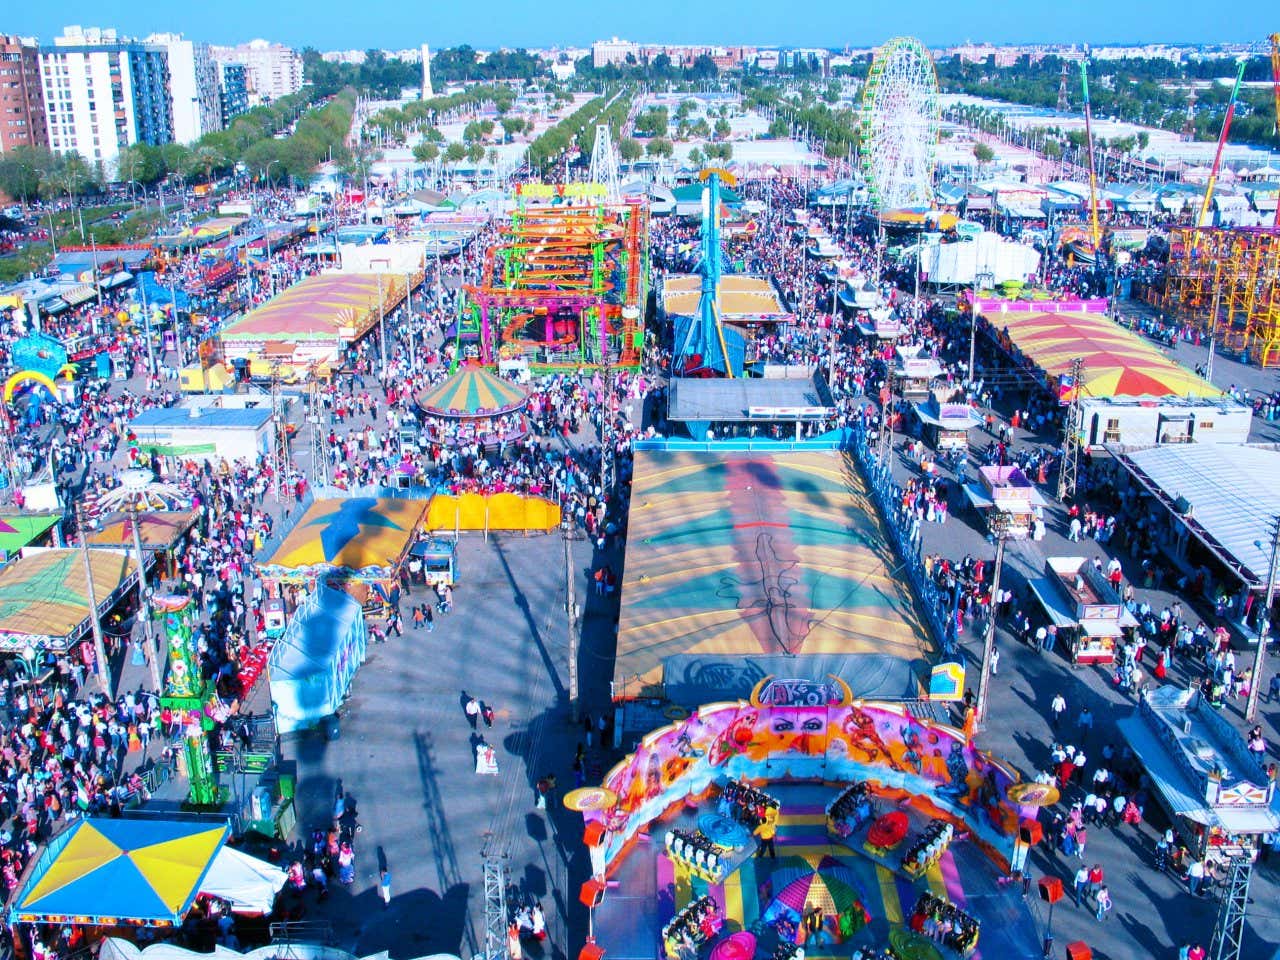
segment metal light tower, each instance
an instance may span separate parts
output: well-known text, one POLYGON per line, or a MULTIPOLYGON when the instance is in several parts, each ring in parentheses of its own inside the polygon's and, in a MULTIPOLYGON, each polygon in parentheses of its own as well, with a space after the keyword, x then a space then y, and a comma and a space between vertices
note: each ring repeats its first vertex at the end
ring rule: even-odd
POLYGON ((618 203, 621 199, 621 188, 617 157, 612 141, 610 127, 606 124, 598 124, 596 130, 589 171, 589 182, 602 185, 605 189, 605 199, 607 203, 618 203))
POLYGON ((1275 599, 1275 584, 1277 572, 1277 561, 1280 556, 1280 518, 1275 518, 1272 523, 1272 544, 1264 606, 1260 614, 1257 646, 1245 711, 1245 719, 1251 722, 1255 719, 1258 703, 1259 693, 1263 680, 1267 644, 1270 636, 1272 607, 1275 599))
POLYGON ((1080 440, 1081 406, 1080 402, 1082 385, 1083 358, 1076 357, 1071 362, 1070 387, 1072 394, 1064 426, 1063 455, 1060 466, 1057 493, 1058 499, 1065 502, 1067 498, 1075 495, 1076 489, 1080 440))
POLYGON ((1228 866, 1226 889, 1221 900, 1208 954, 1209 960, 1238 960, 1241 954, 1253 862, 1248 855, 1231 856, 1228 866))
POLYGON ((989 688, 996 635, 1000 582, 1004 558, 1008 527, 1003 515, 993 510, 989 515, 993 534, 996 539, 996 552, 993 570, 988 622, 985 631, 983 655, 975 712, 977 723, 985 723, 989 688))

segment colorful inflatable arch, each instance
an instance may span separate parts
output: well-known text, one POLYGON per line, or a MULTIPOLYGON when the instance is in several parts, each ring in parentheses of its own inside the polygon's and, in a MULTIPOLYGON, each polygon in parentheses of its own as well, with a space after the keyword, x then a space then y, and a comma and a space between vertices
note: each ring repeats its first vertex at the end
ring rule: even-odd
POLYGON ((34 383, 45 387, 51 398, 56 398, 58 394, 54 381, 40 372, 28 370, 22 370, 13 374, 4 382, 3 393, 3 400, 7 403, 11 401, 16 390, 25 383, 34 383))

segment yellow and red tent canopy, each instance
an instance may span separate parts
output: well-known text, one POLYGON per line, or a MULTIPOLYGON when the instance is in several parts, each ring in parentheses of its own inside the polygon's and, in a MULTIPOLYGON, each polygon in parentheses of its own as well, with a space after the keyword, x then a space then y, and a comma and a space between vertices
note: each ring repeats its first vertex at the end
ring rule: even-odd
POLYGON ((54 838, 41 855, 10 909, 9 922, 51 922, 102 925, 136 922, 158 925, 177 925, 185 917, 212 862, 229 835, 227 822, 112 819, 81 820, 54 838))
POLYGON ((1080 357, 1083 361, 1081 390, 1084 396, 1101 398, 1177 397, 1219 398, 1222 392, 1186 368, 1170 359, 1153 346, 1115 324, 1103 314, 1080 312, 1016 312, 987 315, 997 330, 1006 330, 1013 344, 1050 378, 1053 387, 1059 377, 1070 374, 1073 358, 1080 357))
POLYGON ((377 321, 380 310, 391 312, 405 296, 405 278, 392 274, 325 274, 305 278, 230 325, 220 336, 225 342, 278 340, 291 342, 328 341, 338 338, 349 341, 357 339, 377 321))

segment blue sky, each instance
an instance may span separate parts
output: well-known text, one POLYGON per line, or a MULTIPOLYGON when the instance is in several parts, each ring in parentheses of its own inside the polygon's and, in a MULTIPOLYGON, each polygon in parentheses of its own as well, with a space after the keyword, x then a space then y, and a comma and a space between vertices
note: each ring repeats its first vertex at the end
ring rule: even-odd
POLYGON ((325 49, 415 46, 425 41, 435 47, 470 43, 476 47, 578 45, 614 35, 643 42, 830 46, 868 46, 900 34, 914 35, 931 45, 953 44, 969 39, 996 42, 1235 42, 1260 40, 1278 26, 1271 4, 1257 2, 1234 5, 1227 17, 1219 4, 1178 0, 1158 5, 1153 2, 1118 3, 1113 0, 917 0, 910 2, 815 0, 801 4, 784 0, 610 2, 606 0, 417 0, 307 0, 210 0, 178 3, 173 0, 134 0, 118 6, 95 0, 56 0, 44 3, 11 3, 2 25, 5 31, 50 40, 67 24, 114 27, 132 36, 167 30, 216 43, 231 43, 260 36, 298 47, 309 45, 325 49))

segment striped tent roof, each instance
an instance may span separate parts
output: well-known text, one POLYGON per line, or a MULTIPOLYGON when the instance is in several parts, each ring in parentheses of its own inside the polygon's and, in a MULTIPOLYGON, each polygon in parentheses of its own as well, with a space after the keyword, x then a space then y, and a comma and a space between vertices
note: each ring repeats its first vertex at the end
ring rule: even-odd
POLYGON ((460 418, 489 417, 513 411, 523 407, 527 400, 527 395, 522 389, 475 364, 469 364, 437 386, 420 396, 419 405, 426 413, 436 416, 460 418))
POLYGON ((1168 357, 1154 346, 1112 322, 1105 314, 1080 312, 1010 313, 988 313, 987 318, 996 328, 1006 330, 1013 343, 1037 366, 1053 379, 1070 373, 1073 357, 1083 358, 1082 394, 1091 397, 1181 397, 1220 398, 1223 392, 1168 357))

